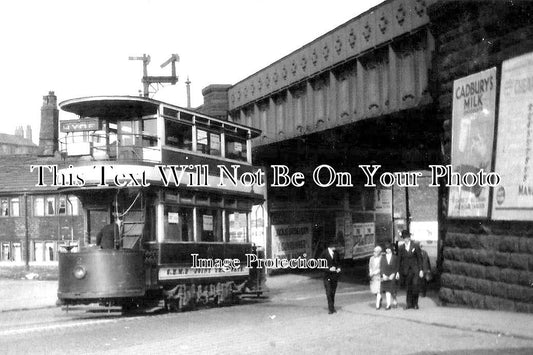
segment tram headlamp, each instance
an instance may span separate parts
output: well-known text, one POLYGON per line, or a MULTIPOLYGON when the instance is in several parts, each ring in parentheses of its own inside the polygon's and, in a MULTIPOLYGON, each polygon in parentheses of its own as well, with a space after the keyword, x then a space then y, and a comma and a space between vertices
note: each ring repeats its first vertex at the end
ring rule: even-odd
POLYGON ((80 279, 84 278, 86 274, 86 271, 84 267, 80 266, 76 266, 73 270, 73 274, 75 278, 80 279))

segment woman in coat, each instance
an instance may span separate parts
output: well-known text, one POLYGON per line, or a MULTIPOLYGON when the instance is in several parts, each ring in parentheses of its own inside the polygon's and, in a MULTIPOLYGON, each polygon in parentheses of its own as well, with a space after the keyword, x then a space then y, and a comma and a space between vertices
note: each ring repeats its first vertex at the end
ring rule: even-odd
POLYGON ((381 305, 381 286, 380 288, 381 280, 381 274, 380 270, 382 249, 378 246, 375 246, 373 255, 369 261, 369 266, 370 288, 371 292, 376 295, 376 309, 380 309, 381 305))
POLYGON ((397 287, 397 281, 399 278, 399 268, 398 257, 392 253, 392 245, 388 242, 385 247, 386 253, 381 259, 380 266, 381 280, 381 291, 386 293, 386 310, 389 310, 391 308, 391 304, 392 294, 396 293, 397 287))

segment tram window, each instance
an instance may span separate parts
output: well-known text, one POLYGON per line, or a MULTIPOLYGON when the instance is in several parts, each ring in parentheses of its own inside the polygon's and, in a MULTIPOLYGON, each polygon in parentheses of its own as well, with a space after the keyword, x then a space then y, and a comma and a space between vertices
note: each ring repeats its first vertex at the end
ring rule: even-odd
POLYGON ((213 209, 198 209, 198 217, 197 221, 198 223, 197 228, 201 241, 214 242, 219 242, 223 241, 222 236, 222 211, 213 209))
POLYGON ((146 119, 142 121, 143 127, 142 126, 142 131, 144 135, 157 136, 157 121, 154 117, 154 119, 146 119))
POLYGON ((242 212, 230 212, 226 214, 227 221, 226 219, 226 225, 228 229, 229 242, 247 242, 247 235, 248 225, 247 214, 242 212))
POLYGON ((165 144, 171 146, 183 149, 192 150, 192 126, 185 124, 169 120, 165 120, 165 144))
POLYGON ((139 134, 140 128, 140 122, 137 120, 134 121, 131 120, 119 121, 119 144, 123 146, 132 146, 136 144, 136 138, 139 134))
POLYGON ((200 193, 196 195, 196 203, 199 204, 205 205, 209 205, 209 196, 205 194, 200 194, 200 193))
POLYGON ((185 192, 180 192, 179 196, 180 200, 180 203, 193 203, 193 199, 194 195, 192 193, 183 191, 185 192))
POLYGON ((178 111, 165 107, 163 109, 163 115, 171 116, 177 118, 178 116, 178 111))
POLYGON ((226 134, 226 158, 244 161, 248 160, 247 159, 247 151, 246 140, 241 138, 235 137, 226 134))
POLYGON ((222 206, 222 197, 218 196, 211 196, 210 201, 211 206, 222 206))
POLYGON ((194 241, 193 232, 193 208, 188 208, 173 206, 165 206, 164 219, 164 238, 168 241, 194 241))
POLYGON ((90 140, 89 138, 90 136, 88 131, 83 131, 81 132, 73 132, 67 133, 67 142, 70 143, 80 143, 89 142, 90 140))
POLYGON ((214 133, 199 129, 197 129, 197 150, 205 154, 220 156, 221 154, 221 149, 220 134, 214 133))
POLYGON ((183 120, 190 122, 194 121, 193 120, 193 116, 190 114, 184 112, 180 112, 180 119, 183 120))
POLYGON ((237 203, 235 199, 225 199, 224 203, 225 207, 235 208, 237 204, 235 203, 237 203))
POLYGON ((143 147, 150 147, 157 146, 157 120, 155 119, 146 119, 142 121, 142 143, 143 147))

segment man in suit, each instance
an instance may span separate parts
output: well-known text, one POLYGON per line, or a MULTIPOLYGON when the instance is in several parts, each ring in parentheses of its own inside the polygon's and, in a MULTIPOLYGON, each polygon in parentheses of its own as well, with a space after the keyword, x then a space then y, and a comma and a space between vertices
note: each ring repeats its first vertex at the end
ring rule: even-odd
POLYGON ((120 234, 121 220, 117 217, 114 222, 106 225, 99 232, 96 237, 96 245, 101 247, 103 249, 112 249, 116 247, 118 248, 119 243, 120 239, 120 234))
POLYGON ((329 314, 332 314, 336 312, 334 305, 334 301, 338 280, 339 275, 341 270, 340 259, 339 253, 336 250, 336 246, 334 243, 330 243, 326 249, 323 252, 320 257, 321 258, 327 260, 327 267, 324 273, 324 283, 328 305, 329 314))
POLYGON ((401 235, 405 243, 399 247, 399 265, 401 277, 404 278, 407 289, 406 302, 406 309, 418 309, 418 303, 420 279, 424 276, 422 266, 422 254, 418 245, 411 240, 411 235, 407 230, 403 230, 401 235))

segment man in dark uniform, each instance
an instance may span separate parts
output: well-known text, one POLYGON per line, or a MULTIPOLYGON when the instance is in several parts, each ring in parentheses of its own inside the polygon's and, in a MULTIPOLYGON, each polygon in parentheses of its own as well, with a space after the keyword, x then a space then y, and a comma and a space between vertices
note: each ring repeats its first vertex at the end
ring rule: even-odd
POLYGON ((420 280, 423 276, 422 261, 422 254, 418 245, 411 240, 411 235, 407 230, 403 230, 401 235, 405 243, 399 247, 399 265, 401 276, 405 280, 405 284, 407 288, 406 303, 406 309, 412 309, 410 308, 418 309, 419 288, 420 280))
POLYGON ((338 280, 339 275, 341 270, 340 265, 340 258, 339 254, 336 250, 336 245, 331 242, 321 255, 320 258, 327 260, 327 267, 324 273, 324 283, 328 304, 328 309, 330 315, 336 312, 334 305, 334 301, 338 280))
POLYGON ((105 225, 96 236, 96 245, 99 246, 103 249, 112 249, 116 247, 118 248, 119 243, 120 239, 120 230, 121 222, 119 218, 115 218, 115 222, 105 225))

